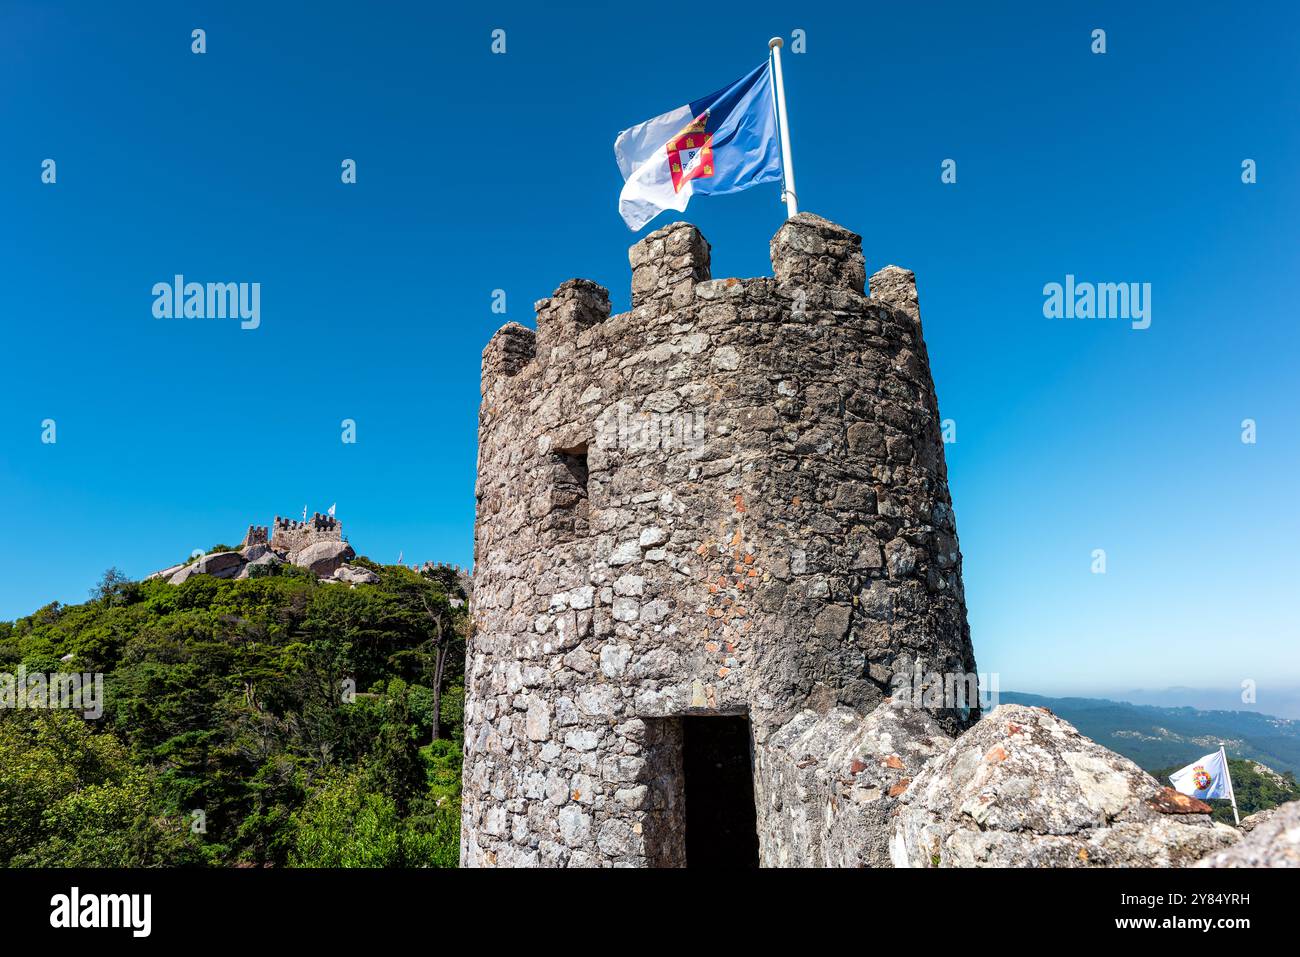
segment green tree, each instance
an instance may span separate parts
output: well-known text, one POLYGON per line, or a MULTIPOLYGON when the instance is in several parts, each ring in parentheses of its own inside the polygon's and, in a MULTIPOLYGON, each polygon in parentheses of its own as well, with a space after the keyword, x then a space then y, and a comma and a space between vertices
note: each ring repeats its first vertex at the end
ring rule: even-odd
POLYGON ((202 858, 179 814, 170 817, 151 774, 132 764, 128 751, 112 735, 95 733, 81 717, 67 712, 8 713, 0 722, 0 858, 18 866, 157 866, 199 862, 202 858))
POLYGON ((128 597, 135 594, 134 581, 115 566, 107 569, 90 592, 91 599, 109 604, 121 601, 126 601, 128 597))
POLYGON ((328 782, 314 793, 292 819, 293 843, 289 859, 293 867, 375 867, 430 866, 434 863, 435 842, 431 833, 400 816, 394 802, 388 796, 367 789, 365 772, 357 771, 328 782))

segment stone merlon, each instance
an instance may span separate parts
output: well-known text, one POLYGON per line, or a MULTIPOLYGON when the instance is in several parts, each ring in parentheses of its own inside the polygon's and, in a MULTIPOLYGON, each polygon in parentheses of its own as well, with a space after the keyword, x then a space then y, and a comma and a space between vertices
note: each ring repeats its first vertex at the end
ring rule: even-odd
POLYGON ((807 284, 863 292, 866 278, 864 260, 861 250, 861 236, 816 215, 802 212, 786 222, 770 243, 771 259, 776 280, 782 283, 807 284))

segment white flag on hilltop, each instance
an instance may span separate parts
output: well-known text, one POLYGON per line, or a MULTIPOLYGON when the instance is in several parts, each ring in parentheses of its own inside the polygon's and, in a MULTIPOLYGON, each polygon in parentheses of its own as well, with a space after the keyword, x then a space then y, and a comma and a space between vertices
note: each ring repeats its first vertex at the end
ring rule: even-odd
POLYGON ((1232 797, 1224 753, 1221 749, 1198 760, 1171 775, 1169 779, 1174 788, 1180 792, 1201 799, 1221 798, 1228 799, 1232 797))

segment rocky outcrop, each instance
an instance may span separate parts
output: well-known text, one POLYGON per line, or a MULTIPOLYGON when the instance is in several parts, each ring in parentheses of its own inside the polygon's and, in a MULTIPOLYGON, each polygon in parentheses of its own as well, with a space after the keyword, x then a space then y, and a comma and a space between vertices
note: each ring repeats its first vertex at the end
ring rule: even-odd
POLYGON ((340 582, 355 584, 376 584, 380 582, 379 576, 370 570, 357 566, 342 564, 333 572, 333 579, 340 582))
POLYGON ((1162 786, 1127 759, 1097 744, 1045 709, 1004 704, 966 732, 941 757, 927 765, 904 795, 890 850, 891 861, 899 867, 1010 867, 1185 866, 1237 840, 1235 829, 1211 822, 1208 805, 1162 786))
POLYGON ((182 584, 192 576, 198 573, 197 563, 192 563, 183 566, 168 578, 168 583, 174 585, 178 585, 182 584))
POLYGON ((146 576, 145 580, 160 579, 169 580, 179 572, 187 567, 187 563, 181 563, 158 571, 146 576))
POLYGON ((1235 845, 1210 855, 1195 865, 1200 868, 1236 868, 1273 867, 1300 868, 1300 801, 1294 801, 1253 815, 1242 821, 1243 836, 1235 845))
MULTIPOLYGON (((247 579, 272 572, 274 567, 288 563, 311 570, 320 580, 350 585, 375 584, 381 580, 373 571, 348 563, 357 556, 352 547, 342 539, 341 523, 331 515, 317 513, 311 520, 300 522, 276 517, 274 536, 269 536, 266 527, 250 526, 239 550, 223 550, 199 555, 190 561, 155 572, 147 579, 161 579, 178 586, 198 574, 219 578, 247 579)), ((469 579, 457 566, 445 566, 455 570, 456 581, 469 579)), ((436 567, 426 562, 426 568, 436 567)))
POLYGON ((266 568, 272 568, 286 563, 284 559, 274 552, 268 550, 249 560, 235 577, 240 580, 270 573, 260 570, 266 568))
POLYGON ((230 578, 236 576, 244 563, 243 557, 236 551, 216 552, 202 555, 193 563, 194 573, 210 575, 219 578, 230 578))
POLYGON ((164 578, 171 584, 178 585, 199 574, 243 580, 267 573, 261 570, 289 563, 311 570, 321 581, 351 585, 380 583, 380 577, 370 569, 347 563, 357 556, 349 543, 338 541, 315 542, 300 551, 288 555, 263 542, 246 545, 237 551, 225 551, 202 555, 189 563, 172 567, 153 574, 148 578, 164 578))
MULTIPOLYGON (((1241 819, 1239 830, 1244 834, 1249 833, 1259 826, 1271 820, 1278 812, 1283 807, 1288 805, 1280 805, 1282 806, 1262 810, 1241 819)), ((1261 764, 1256 767, 1262 767, 1261 764)))
POLYGON ((264 542, 260 542, 243 546, 239 551, 240 556, 247 562, 253 562, 269 554, 274 554, 268 544, 264 542))
POLYGON ((290 556, 290 560, 293 564, 308 569, 321 578, 333 577, 340 566, 356 556, 351 546, 345 542, 322 541, 314 543, 290 556))
POLYGON ((822 715, 806 709, 769 738, 765 749, 758 754, 755 774, 766 783, 762 790, 770 803, 760 846, 769 850, 765 866, 790 866, 796 848, 802 864, 826 867, 890 867, 888 848, 901 795, 928 761, 945 752, 953 741, 926 711, 884 704, 865 718, 849 708, 835 708, 822 715))
POLYGON ((180 585, 196 574, 204 574, 219 578, 247 579, 259 575, 259 568, 276 566, 288 563, 311 570, 319 579, 355 585, 379 583, 379 576, 366 569, 346 563, 357 556, 352 548, 347 542, 318 542, 288 557, 278 553, 265 544, 246 546, 238 551, 225 551, 202 555, 190 563, 173 567, 154 574, 148 578, 165 578, 170 584, 180 585))

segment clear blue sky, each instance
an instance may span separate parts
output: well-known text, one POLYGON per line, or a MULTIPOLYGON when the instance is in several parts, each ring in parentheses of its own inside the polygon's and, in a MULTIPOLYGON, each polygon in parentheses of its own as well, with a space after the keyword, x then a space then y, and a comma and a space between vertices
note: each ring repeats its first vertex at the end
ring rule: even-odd
MULTIPOLYGON (((942 414, 958 423, 948 457, 978 661, 1008 688, 1045 692, 1240 682, 1300 683, 1297 569, 1297 187, 1299 13, 1283 2, 1212 11, 1181 3, 760 4, 697 10, 691 5, 527 5, 190 3, 80 4, 6 1, 0 6, 0 301, 5 392, 0 419, 0 618, 20 616, 51 600, 78 601, 109 564, 140 576, 281 515, 337 504, 352 542, 377 561, 471 561, 479 355, 504 318, 531 323, 533 302, 573 275, 599 280, 625 309, 629 282, 612 143, 619 130, 723 86, 763 60, 768 36, 806 30, 807 52, 785 60, 802 206, 861 231, 870 270, 891 262, 915 269, 942 414), (179 272, 196 281, 260 281, 262 326, 154 320, 151 287, 179 272), (1092 281, 1152 283, 1152 326, 1044 319, 1042 286, 1070 274, 1092 281), (1241 444, 1240 421, 1258 420, 1258 444, 1241 444), (192 28, 207 29, 207 54, 190 53, 192 28), (358 184, 340 183, 342 159, 358 161, 358 184), (1241 184, 1242 159, 1258 161, 1258 184, 1241 184), (1090 53, 1092 28, 1107 30, 1107 54, 1090 53), (40 183, 42 159, 57 160, 57 185, 40 183), (340 442, 341 419, 357 420, 358 443, 340 442), (1108 574, 1090 574, 1094 548, 1107 550, 1108 574), (957 185, 939 182, 943 159, 957 160, 957 185), (43 419, 57 420, 58 444, 40 443, 43 419), (507 54, 490 53, 492 29, 506 29, 507 54), (495 288, 507 290, 508 315, 490 312, 495 288)), ((714 276, 768 274, 767 243, 784 216, 774 184, 729 197, 696 198, 687 214, 714 244, 714 276)))

